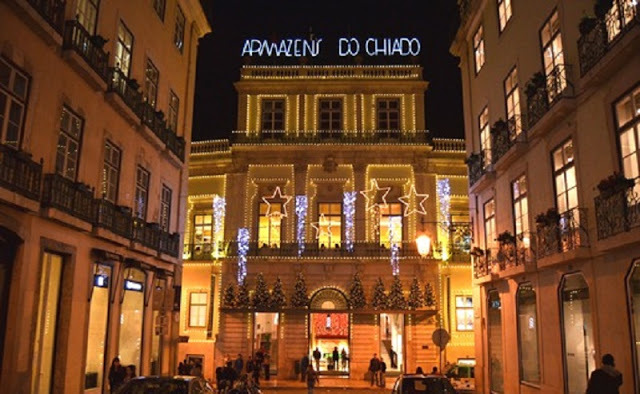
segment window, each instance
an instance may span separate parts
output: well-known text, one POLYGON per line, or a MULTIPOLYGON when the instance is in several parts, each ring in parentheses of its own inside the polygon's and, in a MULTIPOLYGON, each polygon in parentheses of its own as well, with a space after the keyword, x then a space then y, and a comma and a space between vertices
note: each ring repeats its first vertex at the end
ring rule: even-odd
POLYGON ((88 330, 88 336, 86 350, 85 381, 85 389, 99 388, 103 387, 103 383, 105 366, 105 355, 109 306, 109 292, 112 282, 111 271, 111 267, 107 265, 96 263, 93 270, 93 287, 91 291, 88 330))
POLYGON ((282 203, 272 203, 268 204, 263 202, 259 204, 259 218, 258 241, 259 247, 273 247, 277 248, 280 247, 281 237, 282 211, 282 203))
POLYGON ((502 32, 511 18, 512 14, 512 9, 511 0, 497 0, 498 2, 499 27, 499 31, 502 32))
MULTIPOLYGON (((518 240, 525 238, 529 231, 528 203, 527 186, 527 181, 526 176, 524 173, 512 182, 512 196, 513 204, 514 226, 514 233, 518 240)), ((528 245, 524 246, 528 248, 528 245)))
POLYGON ((577 184, 572 140, 570 139, 554 150, 552 154, 553 160, 554 177, 557 209, 560 214, 571 210, 578 207, 577 184))
POLYGON ((510 138, 514 139, 519 135, 522 130, 522 126, 520 102, 520 97, 518 83, 517 69, 515 66, 504 81, 504 87, 507 116, 507 122, 509 126, 510 134, 510 138))
POLYGON ((121 70, 126 77, 129 77, 130 72, 133 44, 133 35, 122 21, 120 21, 117 31, 117 36, 115 56, 115 67, 121 70))
POLYGON ((185 17, 183 12, 179 6, 176 6, 176 15, 174 35, 174 44, 178 50, 182 53, 183 52, 185 31, 185 17))
POLYGON ((167 186, 163 184, 162 187, 161 199, 160 210, 160 225, 162 229, 166 232, 168 232, 170 227, 170 220, 172 200, 172 190, 167 186))
POLYGON ((402 217, 403 219, 402 205, 399 203, 388 203, 386 207, 381 206, 380 211, 380 245, 390 248, 391 244, 394 243, 400 246, 402 245, 403 235, 402 217))
POLYGON ((491 392, 504 393, 503 358, 503 349, 501 311, 501 302, 498 290, 490 290, 487 294, 488 309, 487 326, 487 341, 489 345, 489 368, 490 388, 491 392))
POLYGON ((640 194, 640 156, 638 150, 640 143, 640 85, 631 92, 615 103, 616 125, 619 138, 619 146, 623 172, 626 178, 634 179, 636 183, 633 191, 640 194))
POLYGON ((135 202, 134 201, 135 211, 135 217, 145 220, 146 219, 148 198, 149 190, 149 183, 150 175, 148 171, 139 165, 137 168, 136 175, 135 202))
POLYGON ((339 248, 341 244, 341 226, 342 208, 341 203, 318 203, 318 210, 319 217, 318 222, 318 244, 321 249, 328 248, 339 248))
POLYGON ((135 268, 128 267, 124 270, 123 293, 121 300, 121 308, 120 325, 118 347, 118 354, 121 360, 127 360, 126 363, 136 366, 136 370, 140 372, 140 365, 142 357, 144 317, 145 313, 144 299, 145 289, 146 275, 145 271, 135 268))
POLYGON ((147 59, 145 71, 144 100, 150 104, 154 108, 156 107, 157 93, 158 92, 159 74, 158 70, 150 59, 147 59))
POLYGON ((485 106, 478 118, 478 120, 480 135, 481 151, 483 159, 483 167, 485 168, 489 166, 492 162, 491 139, 491 134, 489 126, 489 120, 488 107, 485 106))
POLYGON ((66 107, 63 107, 62 114, 60 120, 60 128, 59 137, 57 145, 56 162, 55 168, 56 173, 68 179, 75 181, 77 174, 77 168, 80 151, 80 144, 82 136, 83 120, 66 107))
POLYGON ((105 155, 103 168, 102 191, 103 198, 113 203, 117 203, 117 197, 119 182, 119 177, 121 157, 121 150, 117 147, 112 142, 107 140, 105 143, 105 155))
POLYGON ((635 374, 637 378, 640 378, 640 260, 636 260, 628 278, 627 289, 628 293, 629 307, 631 311, 631 340, 634 357, 635 374))
POLYGON ((473 305, 473 300, 472 296, 455 296, 456 316, 456 331, 473 331, 474 316, 473 305))
POLYGON ((589 288, 581 273, 565 275, 561 283, 560 293, 561 299, 562 339, 564 358, 566 392, 573 393, 582 393, 586 391, 588 378, 595 368, 595 349, 593 339, 592 319, 590 309, 590 299, 589 288))
POLYGON ((478 28, 473 38, 473 46, 475 65, 475 69, 476 75, 481 70, 485 62, 485 51, 484 44, 483 27, 481 24, 478 28))
POLYGON ((153 7, 160 20, 164 21, 165 12, 166 4, 166 0, 153 0, 153 7))
POLYGON ((491 199, 484 204, 484 219, 485 245, 487 249, 495 248, 496 238, 496 229, 495 206, 495 200, 491 199))
POLYGON ((89 35, 94 35, 96 31, 96 27, 97 17, 99 5, 100 0, 78 0, 76 4, 76 18, 79 23, 85 28, 89 35))
POLYGON ((564 67, 564 59, 562 39, 560 29, 560 22, 557 10, 554 10, 553 14, 544 24, 540 32, 544 64, 544 72, 547 79, 547 93, 549 102, 552 102, 565 88, 567 84, 566 79, 566 71, 564 67))
POLYGON ((342 130, 342 101, 338 99, 323 99, 319 101, 319 109, 320 120, 319 129, 333 131, 338 130, 342 130))
POLYGON ((167 124, 170 129, 177 135, 178 122, 179 114, 179 103, 180 105, 179 97, 171 89, 170 94, 169 103, 169 107, 167 119, 167 124))
POLYGON ((606 15, 604 19, 606 26, 608 40, 611 41, 615 39, 620 33, 623 30, 631 23, 636 15, 636 10, 635 6, 638 1, 628 0, 614 0, 613 5, 606 15))
POLYGON ((212 214, 198 214, 194 216, 194 244, 208 244, 212 242, 212 214))
POLYGON ((377 99, 377 130, 400 130, 400 103, 398 99, 377 99))
POLYGON ((206 327, 207 303, 207 292, 191 292, 189 298, 189 327, 206 327))
POLYGON ((268 100, 262 100, 262 131, 284 130, 285 104, 284 100, 268 100))
POLYGON ((539 383, 540 379, 538 337, 538 330, 536 293, 530 283, 523 283, 518 286, 516 297, 516 302, 518 321, 517 321, 519 348, 520 377, 522 381, 533 383, 539 383))
POLYGON ((29 77, 0 56, 0 142, 17 149, 20 144, 21 135, 23 127, 24 115, 27 104, 27 96, 29 85, 29 77))

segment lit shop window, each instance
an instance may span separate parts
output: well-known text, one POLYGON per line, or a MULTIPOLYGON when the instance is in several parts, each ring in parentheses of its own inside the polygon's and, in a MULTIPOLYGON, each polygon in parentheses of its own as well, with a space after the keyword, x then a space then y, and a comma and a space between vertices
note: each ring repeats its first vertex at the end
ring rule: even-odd
POLYGON ((24 119, 24 115, 27 105, 27 96, 29 85, 29 77, 0 56, 0 142, 15 149, 19 148, 24 119))
POLYGON ((635 368, 637 376, 640 376, 640 260, 636 260, 630 275, 629 276, 629 281, 627 286, 630 305, 631 315, 632 335, 633 351, 635 358, 635 368))
POLYGON ((536 293, 530 283, 523 283, 519 285, 516 296, 516 300, 518 320, 518 336, 520 353, 519 357, 520 369, 520 377, 522 381, 533 383, 538 383, 540 379, 538 344, 538 325, 536 305, 536 293))
POLYGON ((266 247, 272 247, 276 248, 280 247, 281 237, 282 215, 282 203, 259 203, 258 243, 259 247, 263 248, 266 247))
POLYGON ((274 373, 277 371, 279 352, 279 314, 277 313, 256 312, 254 315, 253 340, 252 347, 254 353, 261 350, 270 357, 270 372, 274 373))
POLYGON ((472 296, 455 296, 456 318, 456 327, 457 331, 473 331, 474 320, 473 301, 472 296))
POLYGON ((93 281, 91 290, 90 309, 89 313, 88 334, 85 373, 85 390, 90 389, 103 387, 105 364, 106 345, 109 304, 109 292, 112 284, 111 267, 107 265, 96 263, 94 264, 93 281))
POLYGON ((208 296, 206 292, 192 292, 189 296, 189 327, 206 327, 207 303, 207 298, 208 296))
POLYGON ((395 371, 402 371, 404 366, 403 364, 404 356, 403 358, 404 314, 391 314, 383 313, 379 315, 380 323, 380 357, 384 360, 388 370, 395 371))
POLYGON ((136 366, 136 370, 140 371, 143 326, 144 320, 144 301, 146 274, 142 270, 135 268, 125 268, 124 275, 121 304, 120 327, 120 332, 118 344, 118 355, 123 365, 132 365, 136 366))
POLYGON ((502 326, 501 311, 501 302, 498 290, 492 290, 487 293, 488 310, 487 323, 487 332, 489 348, 489 365, 490 391, 504 394, 503 355, 502 326))
POLYGON ((497 0, 498 5, 499 23, 499 29, 501 33, 505 28, 512 16, 512 9, 511 0, 497 0))
POLYGON ((380 237, 381 245, 390 248, 391 244, 397 244, 398 246, 402 246, 403 232, 403 225, 402 221, 403 217, 402 208, 402 204, 398 203, 388 203, 386 207, 380 207, 380 237))
POLYGON ((341 203, 320 203, 318 206, 318 212, 319 216, 318 223, 318 244, 321 249, 330 248, 339 248, 341 244, 341 234, 342 230, 341 226, 342 208, 341 203))
POLYGON ((476 75, 481 70, 485 62, 485 54, 484 41, 483 28, 481 24, 478 28, 473 38, 473 48, 475 64, 475 69, 476 75))

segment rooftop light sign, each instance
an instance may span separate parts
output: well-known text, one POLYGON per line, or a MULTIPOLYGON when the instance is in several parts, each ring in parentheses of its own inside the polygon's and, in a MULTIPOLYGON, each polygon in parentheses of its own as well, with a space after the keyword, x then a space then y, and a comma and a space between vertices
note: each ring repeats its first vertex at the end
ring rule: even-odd
MULTIPOLYGON (((352 38, 339 38, 337 44, 338 56, 355 56, 363 54, 370 56, 419 56, 421 48, 420 42, 416 37, 386 38, 377 38, 371 37, 364 40, 352 38)), ((320 55, 323 42, 323 38, 313 39, 294 38, 275 41, 263 39, 245 39, 241 56, 252 56, 261 57, 265 56, 288 57, 316 57, 320 55)))

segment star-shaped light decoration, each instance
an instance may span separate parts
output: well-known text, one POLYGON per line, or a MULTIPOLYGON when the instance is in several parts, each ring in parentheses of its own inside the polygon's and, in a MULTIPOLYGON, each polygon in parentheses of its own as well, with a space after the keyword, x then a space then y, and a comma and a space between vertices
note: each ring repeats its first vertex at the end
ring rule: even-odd
POLYGON ((379 187, 378 183, 376 179, 371 179, 370 184, 371 188, 360 192, 366 199, 366 210, 369 211, 373 209, 377 206, 387 208, 388 204, 386 200, 386 196, 390 193, 391 187, 379 187), (379 191, 383 191, 382 200, 382 204, 376 203, 376 196, 379 191), (373 196, 369 195, 373 194, 373 196))
POLYGON ((269 217, 272 216, 276 216, 279 218, 287 217, 288 216, 286 208, 286 205, 292 200, 293 196, 287 195, 283 195, 281 190, 279 186, 277 186, 272 196, 270 197, 262 197, 262 199, 267 205, 267 210, 265 216, 269 217), (268 200, 286 200, 282 204, 282 212, 271 212, 271 203, 273 203, 268 200))
POLYGON ((426 210, 423 204, 429 196, 428 194, 418 194, 415 187, 412 183, 410 190, 408 194, 400 197, 398 199, 401 203, 405 205, 404 216, 408 216, 414 212, 423 215, 427 214, 426 210), (412 209, 410 208, 411 204, 411 199, 412 195, 416 201, 412 209))
POLYGON ((316 234, 315 239, 319 239, 321 235, 326 234, 331 234, 331 220, 326 219, 325 215, 321 213, 318 222, 312 222, 311 225, 314 230, 315 228, 316 234), (320 227, 324 225, 324 224, 328 224, 326 232, 323 231, 320 227))

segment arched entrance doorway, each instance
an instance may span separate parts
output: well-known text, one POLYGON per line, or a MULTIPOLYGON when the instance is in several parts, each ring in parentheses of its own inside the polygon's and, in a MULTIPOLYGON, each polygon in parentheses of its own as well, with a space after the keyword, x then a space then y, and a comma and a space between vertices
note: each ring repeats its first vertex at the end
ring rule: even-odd
POLYGON ((327 375, 349 375, 349 358, 350 352, 349 348, 350 324, 349 313, 347 313, 348 305, 346 296, 339 290, 331 288, 318 290, 312 297, 310 303, 311 312, 309 318, 309 341, 310 351, 313 357, 314 368, 322 374, 327 375))
MULTIPOLYGON (((0 355, 4 354, 4 344, 7 320, 11 279, 14 262, 15 254, 17 247, 22 241, 16 234, 0 226, 0 355)), ((2 365, 2 357, 0 357, 0 369, 2 365)))

